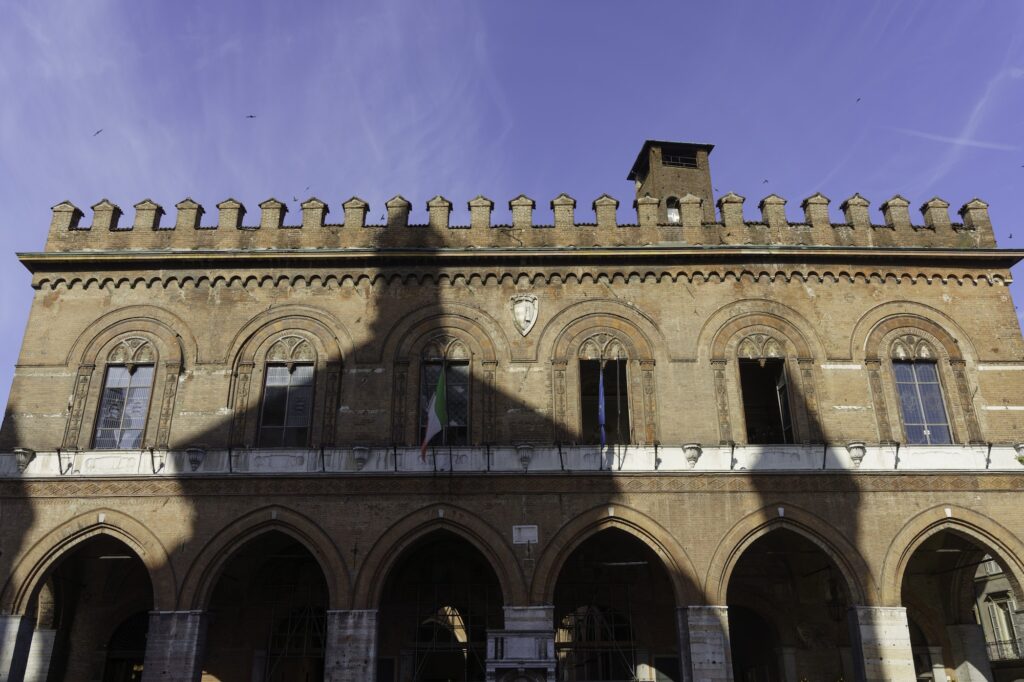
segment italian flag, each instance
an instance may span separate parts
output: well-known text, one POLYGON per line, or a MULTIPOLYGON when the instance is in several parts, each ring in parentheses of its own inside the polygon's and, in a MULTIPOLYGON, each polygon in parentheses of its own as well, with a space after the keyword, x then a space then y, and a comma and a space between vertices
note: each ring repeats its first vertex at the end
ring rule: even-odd
POLYGON ((443 428, 447 421, 445 371, 442 367, 434 393, 431 397, 427 407, 428 419, 424 439, 421 446, 421 460, 425 460, 427 447, 430 442, 443 428))

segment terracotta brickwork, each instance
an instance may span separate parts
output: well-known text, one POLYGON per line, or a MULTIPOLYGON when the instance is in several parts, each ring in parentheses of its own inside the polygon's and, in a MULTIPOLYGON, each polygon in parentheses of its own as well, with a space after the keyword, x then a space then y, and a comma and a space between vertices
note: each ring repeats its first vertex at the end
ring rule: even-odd
MULTIPOLYGON (((32 274, 33 304, 0 437, 7 468, 0 468, 0 607, 5 615, 35 618, 40 588, 64 558, 100 534, 117 539, 146 566, 153 594, 145 679, 195 679, 201 674, 207 610, 229 559, 272 530, 305 546, 323 572, 327 595, 326 679, 372 679, 384 583, 407 552, 440 530, 454 535, 484 557, 495 573, 505 608, 552 606, 560 572, 584 542, 613 529, 631 535, 659 558, 674 590, 682 678, 731 679, 725 610, 732 576, 744 552, 777 529, 812 542, 833 563, 858 634, 841 646, 858 679, 914 679, 901 586, 913 551, 935 533, 956 532, 1002 562, 1015 587, 1024 579, 1024 512, 1018 500, 1024 465, 987 471, 966 463, 947 472, 899 470, 900 449, 908 440, 893 363, 908 356, 934 362, 952 442, 928 455, 951 461, 966 452, 1006 451, 1024 440, 1024 344, 1008 289, 1011 267, 1022 254, 997 249, 984 202, 969 200, 953 223, 945 200, 922 205, 923 224, 911 225, 907 201, 898 195, 881 206, 885 220, 875 224, 859 194, 842 203, 846 222, 834 223, 820 193, 803 201, 804 221, 789 222, 783 198, 766 197, 757 222, 744 220, 741 196, 712 197, 707 146, 699 146, 694 166, 658 175, 664 154, 656 142, 641 153, 635 223, 619 224, 616 200, 604 195, 593 203, 594 222, 584 224, 571 196, 552 199, 553 218, 540 217, 528 196, 511 200, 512 226, 490 225, 491 200, 470 200, 471 226, 449 225, 450 201, 438 196, 427 203, 427 225, 410 224, 411 204, 399 195, 387 203, 387 224, 367 226, 368 205, 356 197, 344 203, 331 225, 326 202, 310 198, 293 226, 281 201, 265 200, 255 221, 235 199, 221 202, 213 224, 191 199, 177 203, 177 218, 162 225, 163 208, 149 200, 138 203, 132 225, 120 225, 121 209, 106 200, 95 205, 91 227, 68 202, 56 205, 45 252, 20 255, 32 274), (439 358, 467 366, 467 448, 486 453, 485 471, 408 474, 384 471, 251 475, 234 469, 260 449, 264 393, 270 364, 309 364, 314 378, 303 453, 417 446, 421 437, 421 372, 439 358), (768 462, 755 472, 731 463, 720 471, 658 471, 658 447, 732 448, 750 443, 739 364, 753 360, 785 363, 792 445, 812 449, 856 443, 894 448, 895 469, 789 470, 768 462), (490 473, 491 447, 552 448, 585 443, 582 361, 609 358, 623 358, 628 444, 655 449, 651 471, 564 473, 490 473), (109 469, 65 468, 64 457, 93 451, 108 366, 152 365, 153 379, 139 447, 107 454, 109 469), (158 476, 167 458, 190 449, 225 452, 226 472, 158 476), (120 463, 141 458, 155 475, 118 475, 120 463), (513 526, 536 525, 536 544, 513 544, 513 526), (36 474, 43 451, 52 453, 60 474, 36 474), (677 185, 679 218, 669 215, 667 201, 677 185)), ((13 620, 0 635, 21 642, 23 627, 13 620)), ((488 675, 502 674, 493 652, 488 675)), ((547 670, 540 658, 524 668, 547 670)), ((947 658, 960 645, 944 641, 947 658)))

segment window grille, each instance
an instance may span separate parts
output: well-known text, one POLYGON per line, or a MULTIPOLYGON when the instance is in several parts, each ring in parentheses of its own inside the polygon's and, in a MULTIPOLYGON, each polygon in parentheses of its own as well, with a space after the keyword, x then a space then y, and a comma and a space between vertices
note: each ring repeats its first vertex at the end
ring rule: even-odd
POLYGON ((108 365, 105 378, 93 446, 98 449, 134 449, 140 447, 148 413, 154 372, 153 365, 108 365))
POLYGON ((430 444, 460 446, 469 444, 469 430, 470 408, 469 394, 470 374, 468 361, 425 361, 421 364, 419 438, 420 442, 424 439, 429 418, 428 408, 431 398, 434 394, 442 371, 445 375, 445 390, 447 422, 443 424, 441 433, 434 437, 430 444))
POLYGON ((907 444, 951 444, 951 434, 940 385, 936 362, 930 361, 907 360, 893 360, 893 369, 907 444))
POLYGON ((267 364, 260 423, 259 442, 260 447, 303 447, 308 445, 312 411, 314 376, 314 364, 299 363, 267 364))
POLYGON ((663 165, 668 166, 688 168, 694 169, 698 168, 697 159, 695 154, 672 155, 668 154, 663 154, 662 161, 663 165))

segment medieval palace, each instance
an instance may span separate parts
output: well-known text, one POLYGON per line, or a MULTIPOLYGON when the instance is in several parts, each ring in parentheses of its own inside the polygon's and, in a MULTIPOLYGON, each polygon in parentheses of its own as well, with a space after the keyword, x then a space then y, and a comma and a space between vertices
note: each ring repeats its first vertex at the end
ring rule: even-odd
POLYGON ((230 198, 209 214, 191 198, 177 203, 173 218, 151 199, 135 204, 131 221, 108 199, 92 205, 91 225, 70 201, 55 205, 44 251, 18 254, 31 276, 32 307, 0 436, 0 681, 143 682, 668 682, 1024 681, 1024 343, 1009 293, 1010 269, 1024 253, 997 248, 986 202, 974 198, 955 211, 939 197, 923 202, 918 220, 898 194, 877 207, 856 193, 830 212, 830 198, 815 193, 795 207, 773 194, 746 208, 744 196, 713 192, 709 145, 647 140, 627 176, 636 185, 632 209, 605 194, 585 206, 563 193, 541 206, 522 194, 508 202, 512 224, 493 224, 490 198, 469 199, 469 225, 451 224, 452 201, 437 195, 422 214, 400 195, 388 200, 382 225, 357 196, 337 206, 310 197, 293 220, 285 203, 268 198, 255 214, 230 198))

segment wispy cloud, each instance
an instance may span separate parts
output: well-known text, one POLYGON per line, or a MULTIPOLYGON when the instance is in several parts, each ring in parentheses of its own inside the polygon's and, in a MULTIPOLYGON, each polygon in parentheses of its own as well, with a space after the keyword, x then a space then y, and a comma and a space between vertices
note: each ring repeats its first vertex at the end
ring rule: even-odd
POLYGON ((1019 146, 979 140, 965 137, 940 135, 919 130, 895 127, 890 129, 896 132, 928 140, 960 146, 1005 151, 1015 151, 1020 149, 1019 146))

